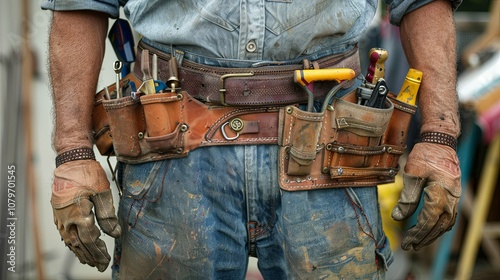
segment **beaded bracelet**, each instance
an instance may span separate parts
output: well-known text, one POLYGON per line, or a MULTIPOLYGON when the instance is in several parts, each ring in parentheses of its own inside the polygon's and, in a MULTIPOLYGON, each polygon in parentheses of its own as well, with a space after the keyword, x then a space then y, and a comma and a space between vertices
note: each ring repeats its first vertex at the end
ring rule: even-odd
POLYGON ((435 143, 445 145, 450 147, 454 150, 456 151, 457 149, 457 139, 454 137, 450 135, 444 133, 436 132, 427 132, 420 135, 420 142, 424 142, 435 143))
POLYGON ((56 167, 57 167, 67 162, 79 160, 83 160, 90 159, 95 160, 95 156, 94 151, 90 148, 77 148, 62 153, 57 156, 56 159, 56 167))

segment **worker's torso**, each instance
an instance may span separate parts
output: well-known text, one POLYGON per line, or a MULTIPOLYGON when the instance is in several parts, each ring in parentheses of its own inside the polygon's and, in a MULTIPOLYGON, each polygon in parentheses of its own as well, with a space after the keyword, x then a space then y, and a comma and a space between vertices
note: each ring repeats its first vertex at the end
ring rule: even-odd
POLYGON ((151 40, 173 46, 182 50, 209 57, 242 60, 289 60, 305 55, 322 53, 327 54, 342 52, 358 41, 359 37, 370 23, 376 11, 377 0, 242 0, 238 1, 218 0, 193 0, 171 1, 129 0, 125 5, 125 13, 133 26, 139 33, 151 40))

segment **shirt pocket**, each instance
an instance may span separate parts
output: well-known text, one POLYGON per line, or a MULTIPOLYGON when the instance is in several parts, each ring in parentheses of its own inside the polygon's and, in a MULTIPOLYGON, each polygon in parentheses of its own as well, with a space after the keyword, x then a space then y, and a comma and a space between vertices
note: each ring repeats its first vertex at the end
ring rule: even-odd
POLYGON ((239 27, 240 15, 239 7, 240 7, 239 1, 217 0, 194 0, 193 5, 201 17, 206 20, 216 25, 229 31, 234 31, 239 27))
POLYGON ((296 1, 288 3, 283 3, 287 1, 274 2, 274 1, 266 3, 266 29, 277 36, 307 21, 310 23, 301 25, 300 32, 307 33, 312 33, 320 35, 335 33, 345 33, 350 29, 356 20, 361 15, 361 11, 365 6, 360 0, 353 4, 353 0, 309 0, 306 5, 301 1, 296 1))

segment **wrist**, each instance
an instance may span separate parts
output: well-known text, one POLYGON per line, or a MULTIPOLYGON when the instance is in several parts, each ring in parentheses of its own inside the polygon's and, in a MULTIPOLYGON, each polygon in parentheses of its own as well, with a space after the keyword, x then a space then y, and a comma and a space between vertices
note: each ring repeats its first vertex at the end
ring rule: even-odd
POLYGON ((448 118, 448 120, 453 120, 451 121, 445 122, 447 121, 431 122, 423 122, 423 123, 420 129, 420 134, 437 132, 447 134, 457 139, 460 134, 460 127, 458 119, 458 117, 454 118, 448 118))
POLYGON ((86 132, 82 133, 75 134, 74 132, 69 132, 65 133, 56 133, 53 139, 53 148, 56 153, 60 154, 73 149, 78 148, 88 148, 92 149, 94 144, 92 134, 91 132, 87 133, 86 132))

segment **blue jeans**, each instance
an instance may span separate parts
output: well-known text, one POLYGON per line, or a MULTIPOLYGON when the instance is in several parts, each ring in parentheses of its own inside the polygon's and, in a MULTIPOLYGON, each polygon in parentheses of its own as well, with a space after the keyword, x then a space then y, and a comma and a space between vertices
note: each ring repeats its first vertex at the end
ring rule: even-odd
POLYGON ((219 146, 200 148, 193 151, 185 158, 138 164, 121 164, 119 170, 123 194, 119 207, 119 218, 123 231, 116 243, 112 277, 123 279, 245 279, 249 254, 258 257, 258 266, 264 279, 383 279, 386 267, 392 262, 392 253, 382 228, 378 205, 376 187, 364 188, 346 188, 292 192, 280 191, 277 178, 277 162, 278 146, 272 145, 248 146, 219 146))

